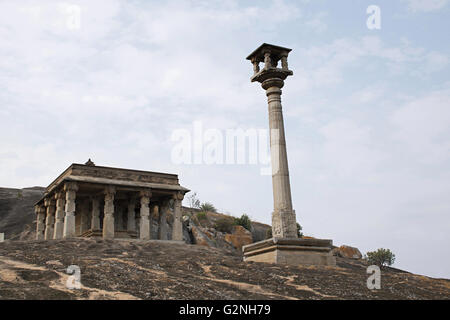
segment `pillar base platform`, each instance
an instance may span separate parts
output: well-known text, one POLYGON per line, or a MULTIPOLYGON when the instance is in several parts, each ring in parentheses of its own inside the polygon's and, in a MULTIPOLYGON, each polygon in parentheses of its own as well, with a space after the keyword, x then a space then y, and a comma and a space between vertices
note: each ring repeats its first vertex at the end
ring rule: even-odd
POLYGON ((243 246, 244 261, 264 262, 276 264, 299 265, 311 265, 336 266, 336 259, 331 252, 332 246, 332 240, 324 239, 283 238, 272 238, 243 246))

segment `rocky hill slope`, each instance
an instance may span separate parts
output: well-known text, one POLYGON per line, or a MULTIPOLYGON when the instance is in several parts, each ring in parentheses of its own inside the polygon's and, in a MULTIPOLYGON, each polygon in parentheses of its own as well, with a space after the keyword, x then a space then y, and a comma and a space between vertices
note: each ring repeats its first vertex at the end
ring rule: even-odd
POLYGON ((0 232, 5 233, 5 239, 33 239, 35 236, 35 232, 33 224, 35 220, 34 205, 41 197, 45 189, 41 187, 34 187, 30 188, 17 189, 11 188, 0 188, 0 232))
MULTIPOLYGON (((436 279, 416 275, 392 268, 382 270, 382 289, 374 291, 367 289, 366 266, 358 249, 345 246, 333 249, 337 259, 337 267, 298 267, 242 262, 241 247, 246 244, 265 239, 270 226, 252 221, 251 232, 240 226, 233 225, 234 217, 213 212, 203 213, 199 210, 183 207, 184 244, 157 241, 143 242, 128 240, 107 241, 91 239, 82 239, 34 241, 35 216, 33 206, 43 193, 42 187, 19 189, 0 188, 0 232, 5 232, 6 241, 0 244, 0 299, 450 299, 450 280, 436 279), (66 283, 69 276, 66 272, 69 265, 76 265, 80 267, 82 288, 78 290, 67 288, 66 283)), ((171 235, 172 214, 167 214, 168 239, 171 235)), ((158 217, 153 217, 152 232, 158 231, 158 217)))
POLYGON ((367 278, 366 267, 361 260, 337 258, 337 267, 324 267, 308 266, 298 267, 257 263, 244 263, 240 255, 228 250, 203 246, 156 241, 147 242, 131 241, 110 241, 86 239, 34 241, 6 241, 0 244, 0 299, 450 299, 450 280, 434 279, 388 268, 382 271, 380 290, 368 290, 366 284, 367 278), (66 271, 69 265, 77 265, 80 269, 81 289, 69 289, 66 285, 69 276, 66 271))

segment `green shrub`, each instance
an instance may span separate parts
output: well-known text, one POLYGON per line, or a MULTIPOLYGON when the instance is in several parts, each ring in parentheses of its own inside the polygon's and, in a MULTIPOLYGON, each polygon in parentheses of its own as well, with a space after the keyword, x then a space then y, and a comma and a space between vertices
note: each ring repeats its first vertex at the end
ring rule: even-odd
POLYGON ((233 228, 233 223, 231 219, 223 218, 221 218, 217 220, 214 226, 214 228, 218 231, 227 233, 231 233, 233 228))
POLYGON ((297 234, 299 238, 302 238, 303 237, 303 233, 301 232, 302 228, 300 224, 297 222, 297 234))
POLYGON ((272 228, 269 228, 266 232, 266 239, 272 238, 272 228))
POLYGON ((200 221, 206 220, 207 219, 207 215, 206 212, 205 212, 201 211, 203 212, 198 212, 196 215, 197 219, 200 221))
POLYGON ((382 267, 386 265, 390 266, 391 265, 395 262, 395 254, 394 254, 388 249, 381 248, 379 249, 371 252, 367 252, 365 258, 369 264, 374 265, 378 265, 376 266, 382 267))
POLYGON ((234 218, 234 223, 235 225, 239 225, 250 231, 251 231, 252 226, 251 225, 251 221, 247 214, 242 214, 240 218, 234 218))
POLYGON ((200 210, 207 212, 217 212, 217 210, 214 206, 214 205, 208 202, 205 202, 200 205, 200 210))

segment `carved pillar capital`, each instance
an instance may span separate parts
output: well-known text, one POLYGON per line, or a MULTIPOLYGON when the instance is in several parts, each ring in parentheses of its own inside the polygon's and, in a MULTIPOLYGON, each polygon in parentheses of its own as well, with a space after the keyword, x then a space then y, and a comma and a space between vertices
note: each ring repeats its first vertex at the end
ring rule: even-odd
POLYGON ((64 187, 64 191, 76 191, 74 192, 78 191, 78 184, 76 182, 70 181, 69 182, 65 182, 64 187))
POLYGON ((61 200, 65 200, 65 194, 64 190, 59 190, 61 191, 56 192, 54 196, 55 200, 57 201, 63 199, 61 200))
POLYGON ((152 196, 152 191, 150 190, 143 190, 139 192, 139 196, 142 198, 143 197, 151 198, 152 196))
POLYGON ((55 201, 54 197, 48 197, 50 198, 45 198, 44 201, 44 205, 47 207, 51 207, 55 206, 56 201, 55 201))
POLYGON ((116 191, 116 188, 113 186, 109 185, 105 187, 104 191, 103 191, 105 195, 115 195, 116 191))
POLYGON ((180 191, 176 192, 176 193, 172 195, 172 199, 182 201, 184 198, 184 193, 181 191, 180 191))

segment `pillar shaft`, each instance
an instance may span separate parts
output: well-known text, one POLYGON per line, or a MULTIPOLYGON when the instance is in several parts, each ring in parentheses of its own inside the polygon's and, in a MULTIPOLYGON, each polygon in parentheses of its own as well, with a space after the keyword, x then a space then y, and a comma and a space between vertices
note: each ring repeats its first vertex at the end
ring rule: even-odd
POLYGON ((54 239, 61 239, 63 238, 64 228, 64 224, 65 212, 64 208, 65 204, 65 195, 64 191, 59 191, 61 192, 56 193, 55 197, 56 201, 55 225, 54 230, 54 239))
POLYGON ((50 198, 44 200, 46 208, 46 221, 45 226, 46 224, 45 231, 45 240, 48 240, 53 239, 54 234, 55 210, 55 200, 50 198))
POLYGON ((297 233, 295 212, 292 207, 290 184, 285 136, 281 100, 281 88, 283 85, 283 80, 279 79, 268 79, 266 83, 266 94, 268 98, 270 138, 271 159, 272 169, 272 182, 273 188, 274 210, 272 218, 273 237, 297 238, 297 233))
POLYGON ((69 182, 65 184, 64 189, 66 193, 65 206, 65 215, 64 222, 63 237, 67 238, 76 237, 75 220, 76 196, 76 192, 79 188, 75 182, 69 182))
POLYGON ((172 240, 182 241, 183 239, 183 232, 182 215, 182 211, 181 207, 182 205, 182 201, 184 197, 184 193, 179 192, 173 196, 174 202, 174 212, 173 217, 174 215, 173 227, 172 236, 172 240))
POLYGON ((169 201, 167 200, 163 200, 159 207, 159 227, 158 238, 161 240, 168 240, 168 234, 167 236, 168 231, 167 220, 167 212, 169 208, 169 201))
POLYGON ((46 211, 44 206, 40 205, 35 207, 35 211, 37 215, 36 230, 36 240, 44 240, 45 238, 44 231, 45 233, 45 217, 46 211))
POLYGON ((136 230, 136 220, 135 216, 136 200, 135 198, 131 198, 128 203, 127 212, 127 230, 131 232, 137 231, 136 230))
POLYGON ((91 203, 92 203, 91 222, 91 229, 94 230, 100 230, 100 206, 99 199, 97 198, 92 198, 91 203))
POLYGON ((114 203, 115 189, 112 187, 107 187, 105 190, 105 203, 104 208, 103 231, 103 239, 113 239, 114 237, 114 203))
POLYGON ((80 235, 81 235, 87 231, 89 230, 89 204, 88 200, 84 200, 81 206, 80 211, 81 218, 80 221, 80 235))
POLYGON ((149 216, 150 214, 149 205, 151 194, 152 193, 148 191, 144 191, 140 193, 140 206, 141 204, 140 213, 140 239, 143 240, 150 240, 150 223, 149 216))

